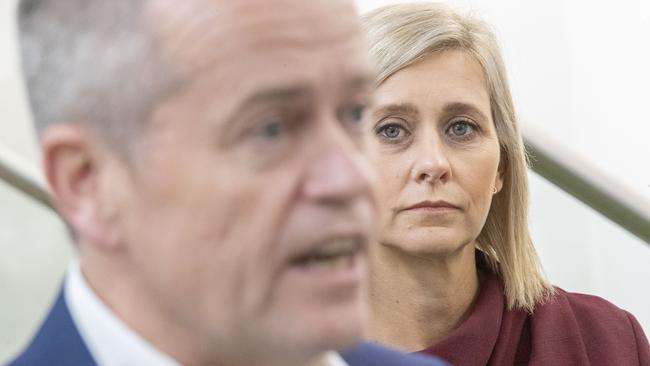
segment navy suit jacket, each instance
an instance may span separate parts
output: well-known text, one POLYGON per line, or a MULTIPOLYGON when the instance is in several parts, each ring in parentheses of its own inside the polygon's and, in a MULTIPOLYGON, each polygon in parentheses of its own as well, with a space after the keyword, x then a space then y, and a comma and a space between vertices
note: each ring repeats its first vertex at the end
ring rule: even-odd
MULTIPOLYGON (((97 365, 76 328, 64 299, 62 290, 42 326, 26 350, 13 361, 8 366, 93 366, 97 365)), ((343 353, 343 357, 350 366, 441 366, 446 364, 430 356, 410 355, 404 354, 370 343, 364 343, 351 350, 343 353)))

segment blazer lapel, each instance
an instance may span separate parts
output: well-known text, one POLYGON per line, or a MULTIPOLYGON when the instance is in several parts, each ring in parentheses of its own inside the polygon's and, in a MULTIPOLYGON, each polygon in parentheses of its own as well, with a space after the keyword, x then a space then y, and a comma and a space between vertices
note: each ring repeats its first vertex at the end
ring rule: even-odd
POLYGON ((25 351, 8 366, 48 365, 57 366, 71 365, 80 366, 97 366, 77 329, 73 321, 65 300, 63 291, 61 289, 55 303, 41 327, 34 338, 25 351))

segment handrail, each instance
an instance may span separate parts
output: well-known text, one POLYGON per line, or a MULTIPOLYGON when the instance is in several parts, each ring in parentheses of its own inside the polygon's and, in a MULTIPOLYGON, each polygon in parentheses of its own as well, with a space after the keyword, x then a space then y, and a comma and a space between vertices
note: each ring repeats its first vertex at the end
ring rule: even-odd
POLYGON ((51 201, 50 196, 41 177, 27 164, 24 161, 9 150, 0 145, 0 178, 11 186, 25 194, 47 208, 54 210, 54 207, 51 201))
MULTIPOLYGON (((529 125, 524 132, 524 140, 530 157, 531 169, 555 185, 603 215, 640 239, 650 244, 650 199, 636 194, 621 182, 614 179, 600 169, 594 166, 574 152, 558 144, 538 131, 532 131, 529 125)), ((42 178, 14 154, 0 146, 0 179, 32 198, 46 207, 55 210, 42 178)))
POLYGON ((621 181, 616 179, 566 147, 559 144, 539 131, 528 126, 524 134, 524 139, 529 155, 532 170, 566 192, 617 224, 640 239, 650 244, 650 199, 637 193, 621 181))

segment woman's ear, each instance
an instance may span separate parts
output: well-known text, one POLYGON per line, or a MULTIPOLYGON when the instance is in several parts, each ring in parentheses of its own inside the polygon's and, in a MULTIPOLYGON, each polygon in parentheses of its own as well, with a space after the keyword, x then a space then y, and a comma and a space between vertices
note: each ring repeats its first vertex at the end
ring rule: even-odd
POLYGON ((42 157, 46 178, 51 188, 54 203, 62 217, 71 227, 80 242, 88 242, 103 245, 109 244, 105 240, 111 236, 106 234, 111 230, 102 213, 104 209, 100 205, 104 201, 101 196, 100 180, 102 165, 102 145, 95 134, 88 127, 81 124, 61 123, 50 127, 41 135, 42 157))
POLYGON ((494 187, 497 193, 501 191, 503 187, 505 176, 508 164, 508 157, 506 153, 501 149, 500 157, 499 162, 497 169, 497 175, 495 179, 494 187))

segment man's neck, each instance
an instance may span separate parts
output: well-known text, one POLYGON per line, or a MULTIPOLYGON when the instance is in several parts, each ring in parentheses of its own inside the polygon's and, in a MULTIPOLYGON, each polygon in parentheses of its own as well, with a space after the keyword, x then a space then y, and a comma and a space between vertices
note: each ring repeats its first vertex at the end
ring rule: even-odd
POLYGON ((412 352, 422 350, 445 339, 467 316, 479 290, 479 281, 476 268, 474 245, 469 244, 458 252, 450 255, 425 257, 411 255, 399 250, 381 245, 371 257, 371 273, 369 285, 371 310, 370 314, 369 335, 372 340, 389 345, 404 351, 412 352))

